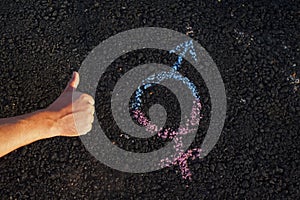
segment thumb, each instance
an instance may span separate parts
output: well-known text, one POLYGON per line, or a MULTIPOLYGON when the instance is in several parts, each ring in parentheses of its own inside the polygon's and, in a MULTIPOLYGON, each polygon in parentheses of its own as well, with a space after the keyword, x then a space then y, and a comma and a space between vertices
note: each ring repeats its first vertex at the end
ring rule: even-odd
POLYGON ((80 79, 79 77, 79 73, 74 71, 71 79, 68 83, 67 87, 66 87, 65 91, 72 91, 76 89, 78 87, 80 79))

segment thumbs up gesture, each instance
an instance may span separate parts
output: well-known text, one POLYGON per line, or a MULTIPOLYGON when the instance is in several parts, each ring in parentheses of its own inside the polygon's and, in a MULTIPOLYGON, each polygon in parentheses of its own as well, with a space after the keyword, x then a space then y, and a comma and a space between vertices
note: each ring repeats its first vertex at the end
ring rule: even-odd
POLYGON ((92 128, 92 124, 94 120, 94 114, 95 110, 94 105, 94 101, 93 97, 87 94, 76 91, 78 85, 80 80, 78 72, 74 72, 72 77, 62 94, 49 106, 46 110, 54 114, 55 122, 51 131, 52 136, 76 136, 83 135, 89 132, 92 128))

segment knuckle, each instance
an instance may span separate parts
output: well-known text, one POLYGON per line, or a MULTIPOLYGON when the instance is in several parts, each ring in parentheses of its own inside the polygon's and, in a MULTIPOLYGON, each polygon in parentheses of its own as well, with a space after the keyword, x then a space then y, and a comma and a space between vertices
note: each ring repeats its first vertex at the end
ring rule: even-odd
POLYGON ((81 94, 80 98, 83 100, 87 99, 89 95, 84 93, 82 94, 81 94))
POLYGON ((93 97, 91 96, 90 102, 93 106, 95 103, 95 101, 93 97))
POLYGON ((81 99, 86 101, 93 105, 94 105, 95 102, 94 101, 93 97, 90 95, 85 93, 81 95, 81 99))

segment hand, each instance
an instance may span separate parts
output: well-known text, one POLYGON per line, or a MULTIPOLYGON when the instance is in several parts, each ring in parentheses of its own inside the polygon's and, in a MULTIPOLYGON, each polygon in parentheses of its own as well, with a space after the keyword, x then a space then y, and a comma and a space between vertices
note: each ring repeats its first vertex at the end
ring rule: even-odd
POLYGON ((74 136, 83 135, 89 132, 92 128, 92 124, 94 120, 94 114, 95 110, 94 105, 94 100, 92 96, 76 91, 76 89, 79 83, 79 74, 75 71, 72 78, 63 92, 56 101, 51 104, 46 110, 54 114, 55 117, 52 134, 54 136, 74 136), (73 96, 73 102, 72 99, 72 94, 73 96))

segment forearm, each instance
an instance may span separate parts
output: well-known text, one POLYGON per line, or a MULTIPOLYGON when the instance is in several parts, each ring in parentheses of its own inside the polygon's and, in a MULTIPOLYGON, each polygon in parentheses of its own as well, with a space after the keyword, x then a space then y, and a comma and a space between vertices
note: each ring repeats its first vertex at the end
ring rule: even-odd
POLYGON ((55 132, 54 128, 55 118, 53 117, 53 113, 48 112, 45 110, 41 110, 32 113, 14 117, 8 118, 0 119, 0 157, 1 157, 18 148, 39 140, 55 136, 55 132))

